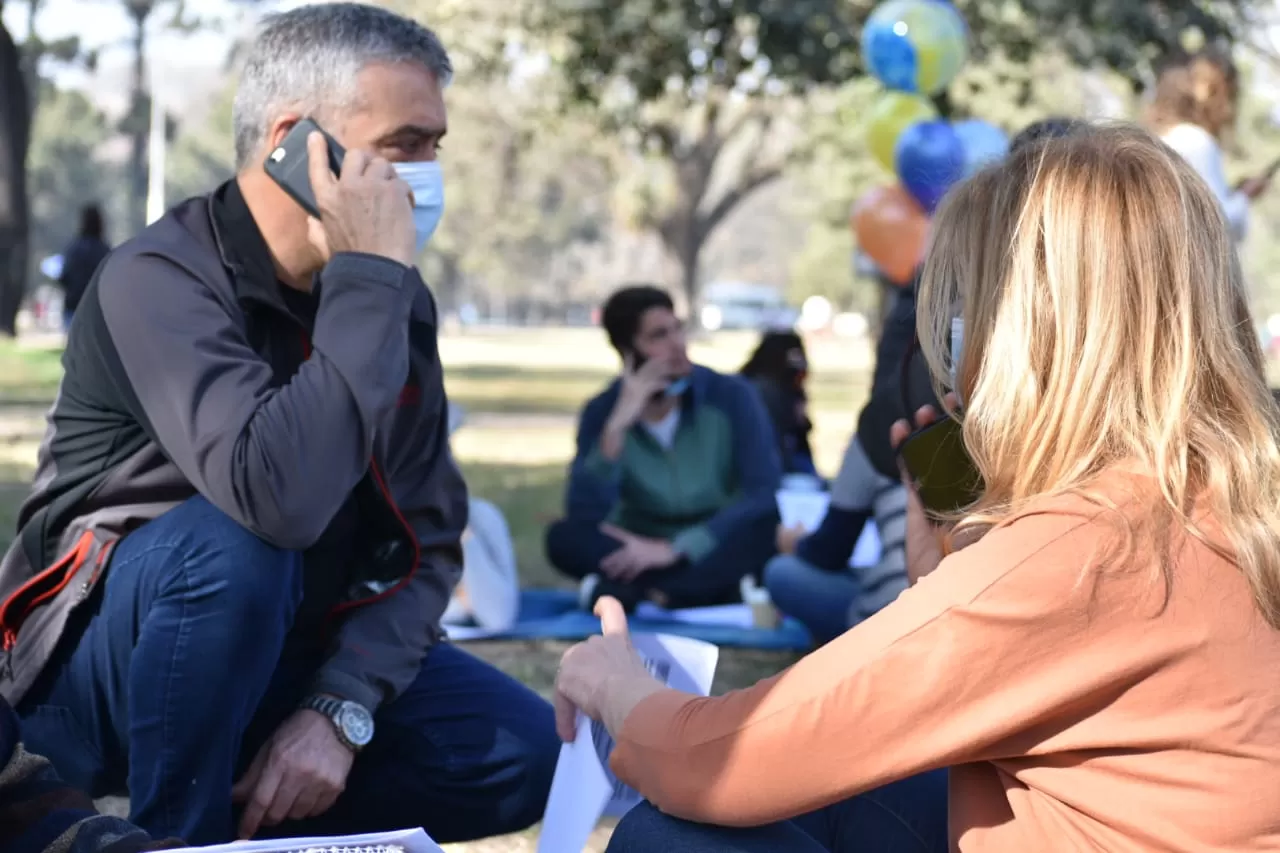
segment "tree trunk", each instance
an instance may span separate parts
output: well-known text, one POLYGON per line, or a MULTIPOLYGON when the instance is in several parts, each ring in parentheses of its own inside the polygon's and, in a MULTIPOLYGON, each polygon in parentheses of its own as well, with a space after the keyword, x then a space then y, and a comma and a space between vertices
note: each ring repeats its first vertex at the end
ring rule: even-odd
POLYGON ((26 38, 22 51, 22 60, 27 88, 29 112, 33 115, 37 107, 40 88, 39 67, 43 51, 43 46, 38 37, 36 30, 36 21, 42 0, 28 0, 28 13, 26 38))
POLYGON ((700 255, 702 246, 695 236, 690 235, 682 249, 676 256, 680 271, 680 278, 681 290, 686 301, 686 310, 690 318, 695 317, 698 309, 697 299, 699 288, 699 282, 698 278, 700 255))
POLYGON ((139 4, 133 8, 135 28, 133 40, 134 59, 131 85, 132 89, 129 129, 130 141, 130 150, 128 170, 128 235, 135 234, 145 226, 145 215, 148 186, 148 157, 150 126, 150 95, 146 71, 146 23, 151 4, 139 4))
POLYGON ((31 101, 26 84, 25 71, 17 44, 0 22, 0 334, 11 336, 16 334, 16 318, 26 291, 29 244, 29 214, 26 183, 25 165, 30 136, 31 101))
POLYGON ((438 254, 440 265, 440 277, 436 285, 436 297, 441 309, 447 312, 456 312, 460 307, 463 278, 458 256, 447 253, 438 254))

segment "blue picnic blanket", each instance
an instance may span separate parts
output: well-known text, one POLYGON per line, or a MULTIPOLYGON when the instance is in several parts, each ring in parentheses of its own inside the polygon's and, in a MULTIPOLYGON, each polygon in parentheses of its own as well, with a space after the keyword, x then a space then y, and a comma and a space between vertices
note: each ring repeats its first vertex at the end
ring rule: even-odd
MULTIPOLYGON (((507 631, 484 640, 537 639, 580 640, 600 632, 600 620, 580 608, 576 591, 563 589, 526 589, 521 591, 520 614, 515 625, 507 631)), ((666 633, 703 640, 719 646, 785 651, 805 651, 813 645, 807 631, 798 621, 786 619, 775 629, 746 628, 727 625, 699 625, 667 619, 657 619, 634 616, 630 620, 631 630, 638 633, 666 633)))

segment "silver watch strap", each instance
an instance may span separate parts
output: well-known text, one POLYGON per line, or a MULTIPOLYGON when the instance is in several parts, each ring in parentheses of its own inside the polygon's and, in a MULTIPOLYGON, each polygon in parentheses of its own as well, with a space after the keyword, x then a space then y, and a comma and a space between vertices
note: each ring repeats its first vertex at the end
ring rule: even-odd
POLYGON ((330 722, 339 740, 349 749, 358 752, 360 747, 350 741, 340 722, 340 712, 345 702, 335 697, 323 695, 316 695, 308 698, 302 705, 304 709, 316 711, 326 717, 330 722))
POLYGON ((308 698, 303 704, 303 708, 316 711, 322 714, 337 723, 337 716, 343 705, 343 701, 335 697, 324 695, 315 695, 308 698))

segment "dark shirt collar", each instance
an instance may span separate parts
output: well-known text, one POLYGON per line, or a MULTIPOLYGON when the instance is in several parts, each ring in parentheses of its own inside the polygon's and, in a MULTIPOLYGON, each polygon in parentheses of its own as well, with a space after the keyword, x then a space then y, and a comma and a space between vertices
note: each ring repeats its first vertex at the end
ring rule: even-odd
POLYGON ((241 302, 267 306, 310 324, 318 293, 299 299, 286 298, 283 284, 279 281, 269 248, 245 200, 237 181, 233 179, 223 184, 210 196, 210 216, 223 261, 233 273, 237 297, 241 302), (310 305, 311 311, 304 310, 310 305))

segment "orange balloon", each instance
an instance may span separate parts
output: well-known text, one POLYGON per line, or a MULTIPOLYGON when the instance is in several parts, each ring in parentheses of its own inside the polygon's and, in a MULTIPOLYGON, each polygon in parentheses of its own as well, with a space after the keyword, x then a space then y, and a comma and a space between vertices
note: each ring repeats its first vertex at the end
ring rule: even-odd
POLYGON ((924 256, 929 228, 929 218, 908 191, 898 184, 876 188, 868 192, 854 204, 851 216, 851 223, 859 248, 871 258, 891 281, 901 286, 909 284, 924 256))

